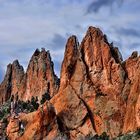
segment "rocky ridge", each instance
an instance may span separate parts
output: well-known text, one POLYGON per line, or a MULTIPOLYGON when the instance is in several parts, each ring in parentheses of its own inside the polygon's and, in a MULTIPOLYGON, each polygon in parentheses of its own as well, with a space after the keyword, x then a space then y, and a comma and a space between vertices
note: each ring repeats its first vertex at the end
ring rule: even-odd
POLYGON ((43 47, 41 51, 37 49, 34 53, 29 63, 26 73, 24 71, 23 67, 19 64, 18 60, 15 60, 11 65, 10 63, 7 67, 7 71, 4 79, 0 86, 0 103, 2 103, 6 101, 10 98, 11 95, 15 95, 18 94, 19 98, 19 99, 26 100, 30 100, 32 96, 37 97, 38 97, 40 101, 42 94, 46 93, 44 92, 49 92, 51 97, 55 95, 56 94, 58 89, 58 85, 57 83, 58 77, 55 75, 53 67, 53 63, 51 59, 49 51, 46 52, 44 48, 43 47))
POLYGON ((54 72, 50 54, 43 49, 42 51, 36 50, 31 59, 26 74, 18 62, 14 60, 13 64, 9 64, 5 78, 0 87, 0 103, 4 102, 14 93, 18 93, 20 98, 24 100, 31 99, 31 96, 37 96, 41 99, 41 95, 45 92, 49 91, 51 98, 49 102, 43 104, 43 108, 40 106, 38 110, 32 113, 19 115, 20 120, 24 122, 26 117, 25 131, 22 136, 18 136, 19 129, 14 132, 16 133, 11 132, 13 120, 10 119, 7 129, 7 134, 10 139, 34 139, 32 138, 41 139, 48 137, 48 139, 54 139, 61 135, 62 133, 65 138, 73 140, 84 139, 90 135, 100 135, 105 132, 108 134, 111 139, 128 132, 135 131, 140 128, 140 87, 139 83, 140 75, 140 58, 136 52, 133 52, 131 56, 123 62, 121 54, 117 48, 113 46, 113 43, 109 43, 106 36, 101 30, 95 27, 89 27, 83 40, 80 45, 76 36, 72 36, 68 39, 61 68, 60 87, 57 83, 58 79, 54 72), (53 113, 46 107, 51 104, 54 109, 53 113), (49 132, 48 130, 48 123, 49 127, 53 127, 49 132), (30 138, 26 138, 30 132, 30 138), (26 116, 30 116, 28 121, 26 116), (44 132, 41 138, 41 132, 44 132), (43 115, 40 115, 42 111, 43 115), (52 122, 53 125, 49 124, 52 122), (34 125, 31 123, 34 122, 34 125))

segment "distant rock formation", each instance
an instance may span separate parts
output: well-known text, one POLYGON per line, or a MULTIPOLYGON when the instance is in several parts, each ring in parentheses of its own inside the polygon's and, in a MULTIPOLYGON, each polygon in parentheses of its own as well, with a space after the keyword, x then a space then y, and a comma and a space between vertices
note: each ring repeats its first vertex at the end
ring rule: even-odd
MULTIPOLYGON (((123 61, 121 54, 117 48, 113 46, 113 43, 109 43, 106 36, 100 29, 90 26, 81 44, 80 45, 76 36, 71 36, 67 42, 64 57, 61 68, 60 84, 59 91, 57 83, 58 79, 55 74, 53 68, 53 64, 49 53, 42 49, 42 51, 36 50, 30 61, 26 74, 24 74, 24 70, 16 60, 13 64, 8 65, 7 73, 4 80, 0 86, 0 101, 5 101, 9 98, 11 94, 18 92, 20 98, 26 100, 31 98, 31 96, 37 96, 40 98, 43 93, 49 90, 51 98, 48 104, 50 104, 54 107, 55 113, 54 117, 49 117, 49 112, 43 109, 44 115, 39 115, 41 107, 36 111, 30 114, 23 114, 22 117, 31 116, 33 115, 28 122, 23 136, 12 136, 11 131, 11 120, 9 124, 7 130, 9 137, 21 139, 26 138, 31 133, 30 139, 36 138, 40 140, 49 136, 53 136, 54 132, 56 137, 62 133, 68 138, 66 139, 75 140, 84 139, 88 136, 97 134, 100 135, 105 131, 111 139, 113 138, 131 131, 135 131, 140 128, 140 58, 137 52, 133 52, 131 56, 127 60, 123 61), (55 127, 54 131, 48 131, 48 124, 52 127, 52 123, 46 123, 51 118, 55 118, 55 123, 53 123, 55 127), (43 131, 43 137, 39 137, 43 131), (37 125, 30 124, 30 122, 33 122, 37 125)), ((46 106, 46 102, 42 107, 46 106)))
POLYGON ((18 60, 15 60, 13 63, 8 65, 7 67, 7 71, 3 81, 0 86, 0 103, 3 103, 9 99, 12 93, 16 93, 20 90, 22 89, 20 89, 22 82, 22 81, 24 77, 24 71, 23 67, 19 64, 18 60))
POLYGON ((12 63, 14 64, 9 64, 7 67, 7 71, 4 79, 0 86, 0 103, 2 103, 8 100, 12 94, 13 95, 18 94, 20 100, 30 100, 32 96, 36 97, 37 96, 40 101, 42 96, 45 92, 49 92, 51 97, 55 95, 56 94, 59 87, 59 86, 57 83, 58 77, 55 75, 53 67, 53 63, 51 60, 50 54, 48 50, 46 53, 45 49, 43 49, 40 51, 37 49, 34 53, 29 63, 27 70, 27 71, 25 74, 23 67, 19 64, 18 60, 16 60, 12 63))

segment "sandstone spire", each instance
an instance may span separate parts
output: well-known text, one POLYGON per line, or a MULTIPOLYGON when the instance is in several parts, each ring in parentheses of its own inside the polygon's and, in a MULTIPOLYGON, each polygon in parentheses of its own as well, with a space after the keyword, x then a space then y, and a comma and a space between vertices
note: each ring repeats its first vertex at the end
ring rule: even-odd
POLYGON ((24 100, 30 100, 32 96, 36 97, 36 96, 41 100, 42 95, 47 92, 49 93, 52 98, 55 94, 56 94, 59 87, 58 82, 57 84, 58 77, 55 75, 53 65, 49 51, 46 52, 46 50, 42 48, 42 50, 37 49, 32 56, 27 69, 27 71, 25 74, 23 67, 19 64, 18 60, 15 60, 11 65, 10 63, 7 67, 7 71, 4 80, 0 86, 0 103, 4 102, 10 98, 11 94, 17 94, 19 95, 19 99, 24 100))

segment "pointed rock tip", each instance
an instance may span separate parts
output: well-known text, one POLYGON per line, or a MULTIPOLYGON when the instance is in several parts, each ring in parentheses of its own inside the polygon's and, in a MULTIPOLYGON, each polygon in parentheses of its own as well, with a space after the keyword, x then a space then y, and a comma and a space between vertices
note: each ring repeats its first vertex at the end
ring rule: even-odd
POLYGON ((17 65, 19 66, 19 61, 17 59, 13 61, 12 65, 18 66, 17 65))
POLYGON ((76 43, 78 40, 78 39, 76 35, 72 35, 67 39, 70 40, 74 40, 76 43))
POLYGON ((7 66, 7 68, 12 66, 12 64, 10 62, 7 66))
POLYGON ((50 57, 51 57, 50 52, 48 49, 47 52, 45 48, 41 48, 41 52, 42 54, 46 54, 50 57))
POLYGON ((38 56, 40 54, 40 50, 37 48, 34 53, 33 56, 38 56))
POLYGON ((137 58, 138 57, 138 53, 139 52, 136 51, 132 52, 132 53, 130 57, 132 59, 137 58))
POLYGON ((41 52, 46 52, 46 50, 43 46, 41 49, 41 52))
POLYGON ((100 29, 100 28, 95 27, 91 26, 90 25, 87 31, 87 35, 89 33, 93 33, 91 34, 96 33, 97 33, 101 35, 103 35, 103 33, 100 29))
POLYGON ((67 48, 69 46, 75 46, 75 47, 79 46, 79 44, 78 39, 76 35, 73 35, 69 37, 66 44, 67 44, 67 48))

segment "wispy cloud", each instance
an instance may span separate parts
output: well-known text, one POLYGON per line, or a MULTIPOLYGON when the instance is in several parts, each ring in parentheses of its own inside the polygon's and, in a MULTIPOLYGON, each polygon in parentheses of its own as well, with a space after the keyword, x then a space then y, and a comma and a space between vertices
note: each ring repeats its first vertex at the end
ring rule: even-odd
POLYGON ((132 28, 126 28, 122 27, 117 30, 119 34, 126 36, 136 37, 140 37, 140 30, 139 30, 132 28))
POLYGON ((108 7, 112 8, 113 4, 117 4, 119 6, 122 4, 123 0, 93 0, 95 1, 91 2, 87 8, 87 13, 90 13, 95 12, 95 13, 99 11, 102 7, 108 7))

